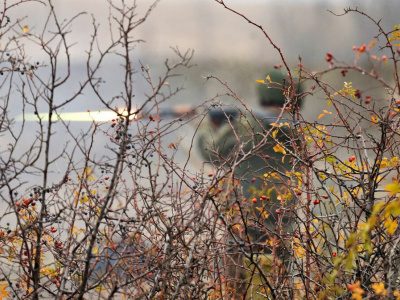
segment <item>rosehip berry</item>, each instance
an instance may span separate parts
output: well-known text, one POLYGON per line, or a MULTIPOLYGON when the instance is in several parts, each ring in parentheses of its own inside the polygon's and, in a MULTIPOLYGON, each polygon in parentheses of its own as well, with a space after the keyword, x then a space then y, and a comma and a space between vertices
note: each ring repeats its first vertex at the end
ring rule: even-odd
POLYGON ((275 213, 278 214, 280 214, 280 210, 278 209, 276 209, 275 213))
POLYGON ((317 205, 321 202, 317 199, 316 200, 315 199, 313 203, 315 204, 313 205, 317 205))
POLYGON ((321 197, 325 199, 326 199, 330 198, 326 195, 322 195, 321 197))
POLYGON ((257 203, 257 199, 255 198, 253 198, 252 201, 253 203, 257 203))
POLYGON ((253 177, 251 181, 253 184, 256 180, 255 176, 254 179, 253 177))

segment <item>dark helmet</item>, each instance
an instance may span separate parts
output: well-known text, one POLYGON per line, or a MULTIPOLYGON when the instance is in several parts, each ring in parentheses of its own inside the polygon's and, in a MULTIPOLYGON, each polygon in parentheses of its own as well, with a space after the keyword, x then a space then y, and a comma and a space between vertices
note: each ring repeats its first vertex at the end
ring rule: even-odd
MULTIPOLYGON (((290 87, 290 81, 289 77, 283 75, 281 71, 275 69, 271 69, 266 73, 264 78, 267 78, 269 76, 270 81, 264 79, 265 84, 259 83, 257 87, 259 97, 259 101, 261 105, 266 106, 277 106, 281 107, 286 103, 286 98, 284 94, 283 83, 285 83, 286 88, 290 87)), ((297 77, 292 74, 297 94, 302 92, 301 86, 299 82, 297 77)), ((298 101, 300 107, 302 101, 298 101)))

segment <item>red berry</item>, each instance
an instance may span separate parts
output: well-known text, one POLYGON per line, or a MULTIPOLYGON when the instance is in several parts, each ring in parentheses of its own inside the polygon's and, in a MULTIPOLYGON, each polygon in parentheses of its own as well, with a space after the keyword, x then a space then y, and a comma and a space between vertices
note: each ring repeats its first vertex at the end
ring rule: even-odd
POLYGON ((270 156, 269 155, 265 155, 264 158, 266 159, 270 159, 270 156))
POLYGON ((278 214, 280 214, 280 210, 278 209, 276 209, 275 213, 278 214))
POLYGON ((253 198, 252 201, 253 203, 257 203, 257 199, 255 198, 253 198))
POLYGON ((313 203, 315 204, 313 205, 317 205, 321 202, 317 199, 316 200, 315 199, 313 203))
POLYGON ((260 198, 262 198, 262 200, 266 200, 268 198, 264 195, 260 198))
POLYGON ((326 199, 330 198, 326 195, 322 195, 321 197, 325 199, 326 199))
POLYGON ((336 257, 336 253, 333 253, 332 256, 335 257, 336 257))
POLYGON ((251 181, 253 184, 256 180, 255 176, 254 179, 253 177, 251 181))

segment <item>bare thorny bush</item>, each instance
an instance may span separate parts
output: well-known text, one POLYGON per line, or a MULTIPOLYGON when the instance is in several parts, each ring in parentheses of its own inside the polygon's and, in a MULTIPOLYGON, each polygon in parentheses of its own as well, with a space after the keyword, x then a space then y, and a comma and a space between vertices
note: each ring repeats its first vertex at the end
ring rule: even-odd
MULTIPOLYGON (((153 77, 145 63, 136 71, 132 53, 141 40, 135 38, 135 29, 143 23, 155 8, 157 1, 140 16, 135 3, 109 1, 109 42, 100 41, 98 23, 93 17, 93 31, 87 53, 85 78, 78 82, 73 73, 71 28, 78 19, 89 17, 83 13, 61 22, 52 1, 5 1, 0 23, 1 103, 1 168, 0 191, 2 205, 0 241, 1 267, 0 295, 4 298, 33 299, 54 297, 58 299, 120 298, 131 299, 218 299, 241 298, 267 299, 322 298, 399 298, 398 283, 399 232, 396 219, 400 216, 398 165, 399 101, 397 97, 400 84, 397 67, 399 56, 396 42, 400 37, 397 27, 388 31, 368 15, 356 9, 348 9, 344 12, 362 14, 377 26, 378 34, 370 44, 354 48, 356 60, 349 65, 328 52, 326 58, 329 68, 322 71, 310 71, 300 62, 296 68, 289 68, 285 57, 263 28, 225 5, 222 0, 215 1, 260 29, 282 58, 282 72, 289 72, 290 85, 281 89, 288 99, 275 125, 264 130, 263 136, 249 151, 222 158, 211 174, 195 171, 175 161, 180 142, 169 141, 171 134, 189 123, 193 118, 204 119, 204 114, 193 115, 190 111, 169 121, 161 119, 162 106, 181 90, 168 84, 170 79, 191 66, 192 52, 175 50, 173 62, 166 61, 164 75, 153 77), (114 115, 113 119, 103 121, 96 118, 96 112, 87 112, 93 119, 90 130, 76 134, 70 122, 63 119, 63 110, 81 99, 82 93, 93 93, 100 104, 114 115), (263 182, 262 189, 254 191, 256 204, 244 200, 240 183, 250 178, 235 178, 235 169, 252 156, 262 156, 266 175, 254 179, 263 182), (12 20, 9 16, 19 9, 21 5, 47 5, 48 15, 41 27, 33 30, 23 24, 23 19, 12 20), (327 103, 326 109, 313 121, 304 119, 297 102, 306 96, 327 103), (101 68, 110 57, 120 64, 121 85, 110 87, 102 77, 101 68), (261 150, 271 139, 276 145, 272 148, 293 166, 282 173, 261 150), (264 218, 276 218, 277 231, 261 245, 252 238, 251 231, 268 232, 264 218), (148 88, 144 100, 136 100, 135 76, 143 76, 148 88), (300 94, 294 93, 294 73, 310 88, 300 94), (286 215, 295 220, 294 230, 288 231, 279 228, 286 215), (41 63, 29 56, 27 47, 38 49, 45 57, 41 63), (340 87, 323 80, 330 72, 343 81, 340 87), (70 135, 69 143, 58 140, 56 132, 63 129, 70 135), (360 78, 360 89, 346 81, 346 77, 360 78), (272 204, 267 201, 271 193, 277 193, 281 202, 272 204), (284 111, 291 115, 289 123, 279 121, 284 111), (268 251, 272 256, 272 267, 262 259, 268 251), (280 133, 289 138, 288 144, 275 139, 280 133), (374 84, 373 89, 362 84, 366 77, 374 84), (13 117, 17 109, 23 114, 20 122, 13 117), (368 61, 363 67, 358 64, 363 57, 368 61), (388 81, 382 73, 394 74, 388 81)), ((209 80, 218 80, 236 102, 236 109, 251 116, 251 111, 229 85, 210 75, 209 80)))

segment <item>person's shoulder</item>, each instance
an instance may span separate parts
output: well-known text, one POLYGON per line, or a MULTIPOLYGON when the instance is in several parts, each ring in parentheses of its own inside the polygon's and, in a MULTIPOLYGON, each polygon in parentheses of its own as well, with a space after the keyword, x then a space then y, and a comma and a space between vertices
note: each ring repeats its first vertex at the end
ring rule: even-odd
POLYGON ((280 123, 286 123, 290 125, 290 121, 287 117, 286 115, 282 115, 278 113, 265 111, 267 112, 259 111, 252 111, 245 114, 244 114, 236 121, 240 123, 240 124, 247 125, 249 125, 253 127, 261 126, 265 128, 266 127, 275 126, 273 125, 279 122, 280 123))

